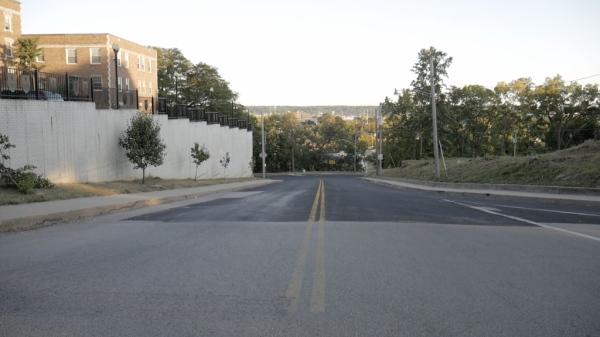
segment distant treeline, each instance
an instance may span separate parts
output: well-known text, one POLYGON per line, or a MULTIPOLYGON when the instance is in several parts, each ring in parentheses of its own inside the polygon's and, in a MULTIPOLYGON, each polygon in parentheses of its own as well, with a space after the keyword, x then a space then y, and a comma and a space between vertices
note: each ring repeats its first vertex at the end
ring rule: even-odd
POLYGON ((321 114, 334 112, 335 116, 369 116, 374 117, 377 106, 275 106, 247 106, 252 114, 260 114, 261 110, 265 114, 271 113, 301 112, 310 114, 312 116, 318 116, 321 114))

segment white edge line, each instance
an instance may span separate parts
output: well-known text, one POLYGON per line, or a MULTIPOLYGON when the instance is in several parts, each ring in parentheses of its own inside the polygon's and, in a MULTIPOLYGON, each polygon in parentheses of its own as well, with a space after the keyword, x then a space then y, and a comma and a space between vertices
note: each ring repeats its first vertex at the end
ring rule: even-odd
POLYGON ((546 225, 532 221, 512 216, 506 215, 499 213, 476 207, 466 204, 459 203, 451 200, 444 199, 445 202, 448 202, 463 206, 484 212, 504 217, 523 222, 535 225, 541 227, 551 229, 579 236, 590 239, 595 240, 600 242, 600 238, 588 235, 559 228, 546 225))
POLYGON ((596 214, 579 213, 575 212, 570 212, 551 210, 544 209, 540 209, 521 207, 513 206, 499 205, 495 205, 493 206, 508 208, 522 209, 527 210, 531 210, 549 212, 565 214, 579 215, 583 216, 600 217, 600 215, 596 214))

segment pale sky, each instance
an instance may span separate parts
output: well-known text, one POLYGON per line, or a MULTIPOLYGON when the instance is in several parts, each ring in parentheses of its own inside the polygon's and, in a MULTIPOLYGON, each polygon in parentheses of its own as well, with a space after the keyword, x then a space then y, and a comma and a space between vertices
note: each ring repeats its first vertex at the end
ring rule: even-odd
MULTIPOLYGON (((411 71, 420 49, 432 46, 454 58, 447 84, 477 84, 493 87, 500 81, 508 82, 523 77, 531 77, 536 84, 542 84, 546 78, 561 74, 566 81, 600 74, 600 1, 596 0, 413 1, 367 0, 306 0, 298 1, 276 0, 223 0, 203 1, 163 0, 86 2, 71 0, 20 0, 22 4, 22 34, 81 33, 109 33, 140 44, 179 48, 188 59, 195 63, 203 62, 218 68, 220 73, 240 95, 239 102, 245 105, 376 105, 387 96, 393 96, 394 88, 406 88, 415 77, 411 71)), ((578 83, 600 83, 599 75, 578 83)))

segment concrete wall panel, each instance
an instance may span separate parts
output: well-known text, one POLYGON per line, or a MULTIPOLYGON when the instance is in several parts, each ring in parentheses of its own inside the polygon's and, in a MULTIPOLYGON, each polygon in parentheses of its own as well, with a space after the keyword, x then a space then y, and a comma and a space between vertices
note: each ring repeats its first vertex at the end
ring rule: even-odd
MULTIPOLYGON (((11 158, 5 165, 15 168, 28 164, 37 166, 36 173, 41 174, 57 183, 80 183, 140 179, 142 174, 141 170, 135 170, 125 155, 125 150, 118 145, 118 140, 123 134, 131 117, 137 112, 133 110, 96 110, 93 103, 81 102, 60 102, 5 100, 0 100, 0 133, 9 137, 10 142, 17 147, 8 151, 11 158)), ((198 168, 198 179, 222 178, 224 174, 223 168, 219 162, 228 151, 231 161, 225 173, 227 177, 245 177, 253 175, 248 164, 251 159, 252 147, 252 132, 218 125, 209 125, 205 122, 190 122, 186 119, 168 119, 165 115, 155 116, 161 126, 161 136, 167 145, 167 152, 163 166, 147 168, 146 174, 167 179, 194 179, 196 167, 191 158, 191 152, 194 142, 205 145, 212 157, 198 168)))

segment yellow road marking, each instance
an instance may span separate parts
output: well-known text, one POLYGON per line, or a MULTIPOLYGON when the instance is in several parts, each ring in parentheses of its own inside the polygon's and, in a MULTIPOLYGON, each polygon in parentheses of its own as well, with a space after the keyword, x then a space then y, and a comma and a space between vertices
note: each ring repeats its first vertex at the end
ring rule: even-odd
POLYGON ((310 302, 310 312, 325 312, 325 268, 324 245, 324 237, 325 201, 324 184, 321 179, 319 185, 317 192, 308 221, 304 239, 301 248, 289 286, 286 293, 286 298, 292 298, 290 305, 287 309, 290 312, 296 312, 300 295, 306 262, 312 231, 312 224, 315 220, 319 203, 319 199, 321 199, 321 207, 319 215, 319 222, 320 222, 318 234, 314 278, 312 292, 310 302))
MULTIPOLYGON (((320 222, 319 226, 315 266, 314 279, 310 303, 310 312, 325 312, 325 265, 324 242, 324 223, 320 222)), ((320 221, 323 221, 322 217, 320 221)))
POLYGON ((325 199, 324 184, 322 180, 321 183, 321 200, 320 217, 319 222, 324 222, 325 218, 325 199))
POLYGON ((293 298, 291 303, 287 310, 291 312, 295 312, 297 308, 298 300, 300 294, 304 272, 304 269, 308 251, 310 240, 312 228, 312 224, 313 223, 309 222, 305 231, 305 235, 301 249, 296 264, 286 295, 287 298, 293 298))
POLYGON ((323 182, 321 179, 319 185, 318 189, 311 211, 308 221, 309 222, 314 222, 318 205, 318 203, 320 195, 323 182))

